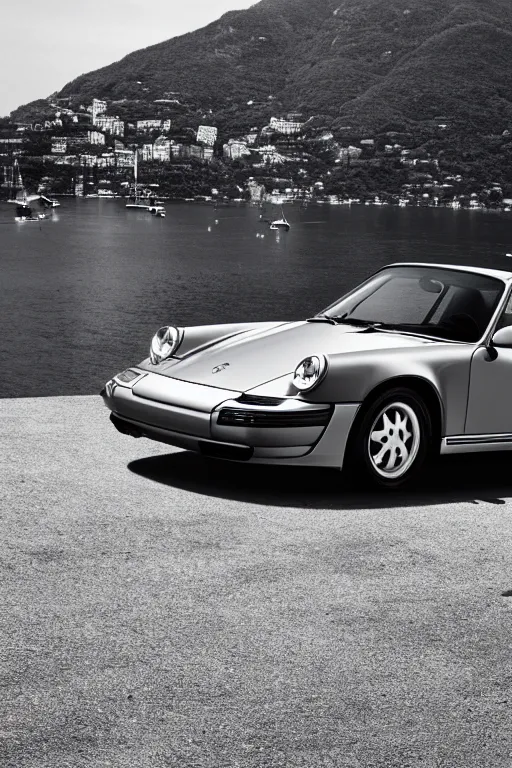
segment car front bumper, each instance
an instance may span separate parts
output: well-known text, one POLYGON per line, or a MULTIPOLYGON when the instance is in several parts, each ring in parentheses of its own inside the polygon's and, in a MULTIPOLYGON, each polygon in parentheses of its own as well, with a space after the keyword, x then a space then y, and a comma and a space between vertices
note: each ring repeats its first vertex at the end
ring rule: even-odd
POLYGON ((310 403, 296 398, 279 398, 275 403, 265 398, 249 401, 239 400, 242 393, 183 381, 152 373, 131 369, 139 375, 127 384, 116 377, 108 382, 101 394, 105 404, 111 410, 111 420, 120 432, 137 437, 144 437, 214 457, 237 461, 324 466, 341 468, 348 435, 359 406, 359 403, 329 404, 310 403))

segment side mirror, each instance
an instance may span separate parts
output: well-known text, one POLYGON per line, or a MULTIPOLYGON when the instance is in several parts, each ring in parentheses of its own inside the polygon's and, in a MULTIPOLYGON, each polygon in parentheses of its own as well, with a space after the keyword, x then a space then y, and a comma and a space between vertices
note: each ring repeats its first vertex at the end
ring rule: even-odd
POLYGON ((512 326, 507 326, 497 331, 493 336, 491 342, 494 347, 501 347, 512 348, 512 326))

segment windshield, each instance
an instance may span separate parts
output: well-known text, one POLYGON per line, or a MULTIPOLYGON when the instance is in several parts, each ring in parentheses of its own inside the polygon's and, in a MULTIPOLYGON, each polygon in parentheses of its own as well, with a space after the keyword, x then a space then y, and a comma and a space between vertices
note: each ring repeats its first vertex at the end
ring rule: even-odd
POLYGON ((333 322, 381 327, 421 335, 433 336, 456 341, 477 342, 484 335, 505 288, 505 284, 498 279, 474 273, 420 266, 405 266, 384 269, 358 288, 328 308, 320 317, 331 318, 333 322))

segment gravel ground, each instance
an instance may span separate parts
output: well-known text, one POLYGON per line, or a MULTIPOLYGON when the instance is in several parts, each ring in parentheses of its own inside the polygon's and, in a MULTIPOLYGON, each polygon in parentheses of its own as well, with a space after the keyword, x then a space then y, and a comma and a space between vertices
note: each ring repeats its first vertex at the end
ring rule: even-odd
POLYGON ((445 460, 420 488, 384 495, 343 490, 338 472, 211 463, 157 443, 125 437, 115 431, 98 396, 1 400, 0 627, 0 765, 5 768, 257 768, 282 766, 286 768, 497 768, 512 767, 511 692, 511 599, 502 595, 512 588, 512 456, 492 456, 445 460))

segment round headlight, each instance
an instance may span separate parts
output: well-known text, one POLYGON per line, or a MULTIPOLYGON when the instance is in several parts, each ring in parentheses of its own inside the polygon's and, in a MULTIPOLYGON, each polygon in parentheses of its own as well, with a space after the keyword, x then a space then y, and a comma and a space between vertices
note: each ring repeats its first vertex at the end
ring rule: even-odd
POLYGON ((151 363, 155 365, 170 357, 177 348, 179 341, 179 332, 177 328, 172 326, 166 326, 159 329, 152 339, 150 349, 150 357, 151 363))
POLYGON ((302 360, 294 371, 293 385, 300 391, 305 391, 313 389, 323 378, 327 370, 327 360, 325 356, 321 355, 317 356, 310 356, 302 360))

